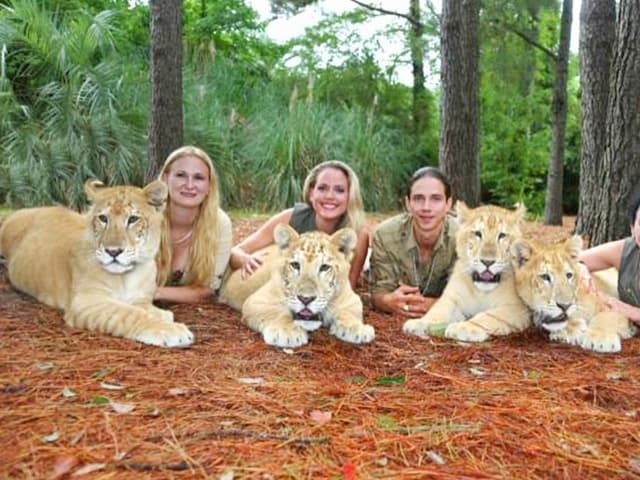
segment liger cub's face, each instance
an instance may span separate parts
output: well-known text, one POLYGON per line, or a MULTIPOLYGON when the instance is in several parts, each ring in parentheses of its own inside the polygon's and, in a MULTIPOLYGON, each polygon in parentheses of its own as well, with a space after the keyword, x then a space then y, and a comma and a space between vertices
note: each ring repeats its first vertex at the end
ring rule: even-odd
POLYGON ((477 289, 484 291, 491 291, 499 285, 502 275, 512 270, 511 244, 521 236, 520 225, 525 210, 521 207, 515 211, 511 211, 495 206, 483 206, 471 209, 458 202, 457 209, 461 224, 456 239, 456 246, 458 258, 464 263, 477 289))
MULTIPOLYGON (((132 270, 137 263, 155 258, 159 245, 164 201, 157 205, 148 202, 156 200, 148 196, 149 192, 131 187, 104 187, 87 193, 93 202, 89 210, 91 235, 95 245, 95 257, 103 269, 110 273, 120 274, 132 270)), ((166 187, 158 187, 166 193, 166 187)))
POLYGON ((532 311, 535 324, 551 332, 559 331, 565 328, 569 317, 576 311, 579 291, 579 270, 577 259, 582 243, 581 237, 573 237, 563 242, 549 245, 538 242, 521 240, 513 245, 516 287, 518 294, 532 311))
POLYGON ((350 229, 343 229, 330 236, 320 232, 309 232, 299 236, 288 227, 279 226, 276 235, 287 236, 286 242, 279 240, 284 256, 280 272, 285 303, 292 315, 294 323, 309 331, 313 331, 323 325, 324 315, 342 288, 348 288, 349 261, 355 241, 355 232, 350 229))

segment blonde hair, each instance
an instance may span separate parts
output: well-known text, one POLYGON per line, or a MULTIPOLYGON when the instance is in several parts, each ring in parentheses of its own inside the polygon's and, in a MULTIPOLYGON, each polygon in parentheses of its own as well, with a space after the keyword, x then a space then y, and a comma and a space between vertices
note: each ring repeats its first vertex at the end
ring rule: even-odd
POLYGON ((317 182, 317 178, 322 171, 328 168, 332 168, 342 171, 347 178, 349 191, 347 209, 340 224, 340 228, 345 227, 351 227, 358 233, 365 227, 366 223, 363 203, 361 195, 359 181, 357 176, 353 169, 343 162, 336 160, 328 160, 317 165, 310 171, 305 180, 303 188, 303 198, 306 203, 310 205, 310 195, 317 182))
MULTIPOLYGON (((217 175, 211 159, 203 150, 193 146, 184 146, 172 152, 165 161, 159 174, 158 178, 164 181, 163 176, 169 173, 172 163, 178 159, 187 156, 195 156, 208 166, 209 172, 210 190, 200 207, 193 228, 192 242, 187 263, 185 284, 201 286, 210 285, 214 275, 218 220, 219 202, 219 191, 217 175)), ((158 285, 162 286, 167 284, 171 276, 172 252, 170 230, 170 216, 171 198, 169 198, 167 208, 165 209, 163 227, 161 237, 160 249, 156 259, 158 270, 158 285)))

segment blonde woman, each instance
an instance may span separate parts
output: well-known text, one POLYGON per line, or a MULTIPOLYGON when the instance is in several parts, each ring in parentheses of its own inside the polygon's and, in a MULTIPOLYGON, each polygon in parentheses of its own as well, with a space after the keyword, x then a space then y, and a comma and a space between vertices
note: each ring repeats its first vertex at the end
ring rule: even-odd
POLYGON ((255 232, 240 243, 231 249, 230 265, 232 269, 242 269, 242 278, 251 275, 263 262, 263 257, 255 252, 274 243, 274 229, 277 224, 284 223, 291 225, 299 233, 310 231, 322 231, 330 235, 344 227, 351 227, 357 232, 358 238, 350 273, 350 284, 355 288, 361 274, 367 253, 369 240, 369 231, 366 224, 358 177, 352 169, 343 162, 333 160, 318 164, 310 172, 304 182, 303 191, 304 203, 300 203, 273 216, 255 232))
POLYGON ((228 216, 219 206, 219 191, 217 177, 211 158, 202 150, 193 146, 184 146, 171 153, 166 160, 158 177, 168 185, 169 194, 160 248, 157 258, 159 287, 153 299, 160 301, 182 303, 198 303, 214 297, 218 292, 223 274, 228 264, 232 238, 231 222, 228 216))

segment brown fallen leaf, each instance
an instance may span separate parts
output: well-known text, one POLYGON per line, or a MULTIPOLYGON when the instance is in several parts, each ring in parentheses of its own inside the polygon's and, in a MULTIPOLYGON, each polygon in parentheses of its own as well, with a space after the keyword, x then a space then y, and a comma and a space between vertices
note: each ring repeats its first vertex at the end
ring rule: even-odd
POLYGON ((332 414, 331 412, 327 412, 316 410, 312 410, 309 415, 312 420, 318 424, 322 425, 328 423, 332 418, 332 414))
POLYGON ((70 455, 64 456, 57 459, 56 460, 53 468, 54 472, 50 479, 51 480, 56 480, 61 478, 71 471, 74 467, 78 465, 79 461, 77 457, 70 455))

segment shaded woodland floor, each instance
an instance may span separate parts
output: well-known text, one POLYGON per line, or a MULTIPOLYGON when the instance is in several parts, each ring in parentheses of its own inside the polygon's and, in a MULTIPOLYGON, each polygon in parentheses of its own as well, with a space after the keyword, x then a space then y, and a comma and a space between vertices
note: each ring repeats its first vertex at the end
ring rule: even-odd
MULTIPOLYGON (((366 346, 349 345, 321 331, 312 334, 311 344, 291 351, 266 346, 260 337, 240 324, 237 312, 216 303, 171 306, 178 320, 185 323, 196 333, 196 345, 186 350, 159 349, 103 335, 69 329, 62 324, 62 314, 14 291, 0 274, 0 478, 31 479, 69 478, 122 479, 206 478, 211 479, 582 479, 640 478, 640 337, 624 342, 622 354, 597 354, 548 341, 543 333, 536 330, 471 346, 441 338, 421 339, 402 334, 402 319, 366 309, 365 320, 376 328, 376 341, 366 346)), ((527 233, 551 240, 566 236, 570 226, 553 228, 530 224, 527 233)), ((234 221, 236 240, 253 230, 261 220, 234 221)))

